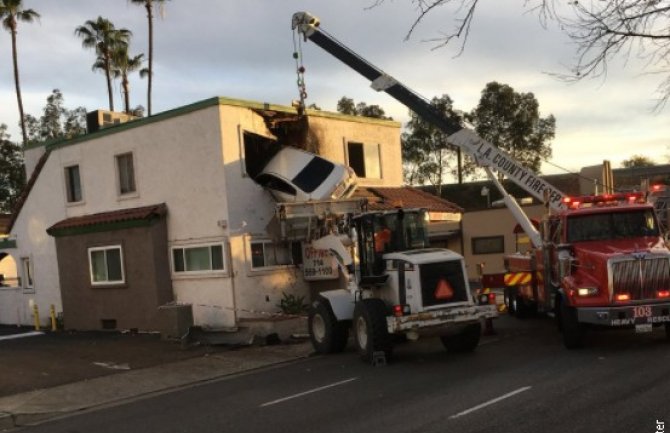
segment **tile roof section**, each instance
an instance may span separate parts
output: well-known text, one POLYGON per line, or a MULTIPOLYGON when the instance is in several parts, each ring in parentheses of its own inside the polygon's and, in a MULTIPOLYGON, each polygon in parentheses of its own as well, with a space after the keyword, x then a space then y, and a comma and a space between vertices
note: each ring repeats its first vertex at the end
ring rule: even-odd
POLYGON ((411 208, 424 208, 431 212, 462 213, 463 209, 455 204, 430 193, 411 187, 359 187, 354 196, 368 199, 368 206, 370 210, 390 210, 398 207, 411 208))
POLYGON ((144 220, 149 220, 164 216, 167 212, 167 206, 164 203, 160 204, 142 207, 125 209, 80 216, 69 218, 58 222, 47 229, 48 234, 60 230, 110 224, 129 221, 144 220))

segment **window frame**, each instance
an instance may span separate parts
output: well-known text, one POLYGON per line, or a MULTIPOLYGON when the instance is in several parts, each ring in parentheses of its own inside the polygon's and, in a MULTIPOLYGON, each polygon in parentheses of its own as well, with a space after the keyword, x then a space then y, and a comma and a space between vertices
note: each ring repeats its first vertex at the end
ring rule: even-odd
POLYGON ((225 241, 215 241, 211 242, 204 242, 185 244, 177 244, 170 246, 170 264, 173 277, 180 278, 198 276, 223 276, 228 275, 229 270, 229 266, 227 258, 228 249, 225 241), (185 250, 202 248, 209 247, 209 261, 210 269, 200 270, 187 270, 185 250), (213 269, 213 260, 212 247, 221 246, 221 259, 222 269, 213 269), (182 266, 184 270, 178 271, 175 260, 175 250, 182 250, 182 266))
POLYGON ((122 244, 109 244, 111 245, 97 246, 87 248, 87 253, 89 264, 89 274, 91 285, 95 287, 113 286, 126 285, 126 280, 123 249, 122 244), (105 251, 105 269, 107 276, 107 280, 103 281, 94 281, 93 259, 93 252, 105 251), (109 269, 107 259, 107 250, 119 250, 119 256, 121 279, 119 280, 109 280, 109 269))
POLYGON ((272 239, 264 238, 251 238, 248 242, 249 254, 248 258, 249 268, 251 272, 259 272, 271 270, 284 269, 288 267, 299 266, 302 262, 302 248, 296 248, 296 244, 300 245, 300 242, 295 241, 289 242, 285 245, 282 243, 276 244, 272 239), (276 261, 277 253, 276 245, 281 245, 285 252, 288 263, 284 264, 276 264, 268 265, 266 257, 267 245, 270 245, 273 251, 276 261), (263 244, 263 252, 264 266, 255 266, 254 264, 253 245, 263 244), (296 257, 298 251, 300 252, 300 256, 296 257))
POLYGON ((471 237, 471 247, 473 255, 498 254, 505 254, 505 235, 494 235, 492 236, 487 236, 471 237), (478 248, 478 242, 490 242, 493 241, 500 241, 500 248, 496 248, 486 249, 482 250, 480 245, 478 248))
MULTIPOLYGON (((137 181, 135 171, 134 152, 130 151, 114 155, 114 162, 115 164, 117 195, 121 197, 134 196, 138 194, 137 181), (130 160, 130 183, 132 183, 132 189, 124 192, 123 189, 124 178, 129 176, 122 176, 121 159, 129 156, 130 160)), ((127 168, 127 165, 123 166, 127 168)))
POLYGON ((381 147, 379 143, 368 143, 360 141, 350 140, 345 140, 346 154, 346 161, 347 165, 353 168, 359 178, 366 179, 383 179, 382 161, 381 154, 381 147), (352 145, 360 146, 360 151, 362 158, 363 169, 361 174, 357 171, 355 166, 351 164, 352 145), (373 156, 375 160, 375 165, 374 169, 369 163, 373 156))
POLYGON ((67 165, 63 167, 64 174, 65 190, 65 194, 66 204, 71 205, 80 204, 84 202, 84 190, 82 181, 81 168, 80 164, 76 163, 72 163, 74 164, 67 165), (78 188, 79 196, 77 200, 76 193, 77 192, 74 188, 72 173, 72 169, 76 168, 78 188))

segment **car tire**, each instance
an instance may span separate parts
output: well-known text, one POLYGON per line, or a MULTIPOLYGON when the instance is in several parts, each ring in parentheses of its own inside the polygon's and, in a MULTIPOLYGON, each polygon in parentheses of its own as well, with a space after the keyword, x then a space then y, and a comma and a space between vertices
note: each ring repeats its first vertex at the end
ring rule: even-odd
POLYGON ((356 347, 363 361, 373 363, 380 352, 383 352, 385 360, 389 360, 392 354, 392 341, 387 329, 386 319, 387 309, 383 301, 379 299, 364 299, 357 302, 354 311, 354 318, 353 325, 356 347))
POLYGON ((460 333, 454 335, 442 336, 440 338, 444 346, 448 352, 457 353, 467 353, 472 352, 475 350, 479 343, 481 335, 481 324, 479 323, 467 325, 460 333))
POLYGON ((313 303, 308 316, 308 328, 311 342, 316 352, 325 354, 330 353, 337 353, 343 351, 347 343, 349 331, 348 323, 344 321, 337 321, 327 301, 323 299, 319 299, 313 303))

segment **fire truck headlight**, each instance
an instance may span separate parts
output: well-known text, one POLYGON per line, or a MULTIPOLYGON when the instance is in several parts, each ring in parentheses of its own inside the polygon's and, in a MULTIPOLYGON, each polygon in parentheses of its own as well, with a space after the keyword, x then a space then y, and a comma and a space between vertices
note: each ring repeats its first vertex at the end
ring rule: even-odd
POLYGON ((598 288, 596 287, 582 287, 577 289, 577 295, 581 297, 585 297, 594 296, 598 294, 598 288))

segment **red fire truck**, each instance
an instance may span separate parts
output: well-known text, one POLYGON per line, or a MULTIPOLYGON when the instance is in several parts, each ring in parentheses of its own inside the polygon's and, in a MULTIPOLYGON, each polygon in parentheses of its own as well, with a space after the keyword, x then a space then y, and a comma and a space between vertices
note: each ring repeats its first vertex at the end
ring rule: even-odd
POLYGON ((639 333, 650 332, 656 327, 665 326, 666 337, 670 338, 670 253, 664 241, 653 205, 648 202, 644 193, 618 194, 564 198, 565 208, 548 214, 541 226, 542 246, 531 250, 530 254, 514 254, 506 257, 505 300, 511 314, 521 317, 538 310, 555 314, 567 348, 582 347, 585 330, 593 327, 630 328, 639 333))

